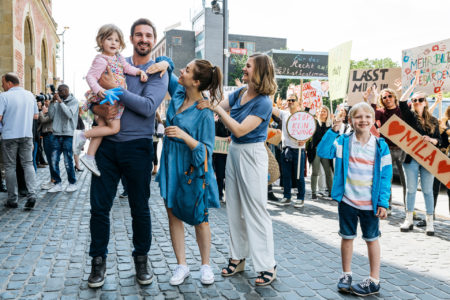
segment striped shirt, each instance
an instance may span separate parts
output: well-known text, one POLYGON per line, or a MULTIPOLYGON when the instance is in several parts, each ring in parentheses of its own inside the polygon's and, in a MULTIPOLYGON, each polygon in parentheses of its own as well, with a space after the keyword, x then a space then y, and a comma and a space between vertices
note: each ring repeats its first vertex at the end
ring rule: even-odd
POLYGON ((342 200, 347 204, 355 208, 362 210, 372 210, 372 188, 376 149, 376 138, 372 135, 367 143, 363 145, 357 140, 356 135, 352 135, 349 145, 349 160, 347 176, 344 195, 342 200))

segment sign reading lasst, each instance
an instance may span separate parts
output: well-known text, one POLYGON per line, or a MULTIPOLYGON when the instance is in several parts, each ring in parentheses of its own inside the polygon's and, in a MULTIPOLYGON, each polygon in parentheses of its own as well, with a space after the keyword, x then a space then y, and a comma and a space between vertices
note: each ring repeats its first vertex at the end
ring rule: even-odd
POLYGON ((445 155, 436 147, 430 143, 422 140, 422 136, 405 122, 394 114, 379 130, 384 136, 388 138, 394 143, 411 156, 422 166, 435 176, 439 180, 446 185, 447 188, 450 188, 450 159, 445 155))
POLYGON ((316 129, 316 122, 313 116, 307 112, 297 112, 291 115, 288 119, 286 123, 286 127, 289 137, 294 140, 299 141, 305 141, 312 137, 316 129))

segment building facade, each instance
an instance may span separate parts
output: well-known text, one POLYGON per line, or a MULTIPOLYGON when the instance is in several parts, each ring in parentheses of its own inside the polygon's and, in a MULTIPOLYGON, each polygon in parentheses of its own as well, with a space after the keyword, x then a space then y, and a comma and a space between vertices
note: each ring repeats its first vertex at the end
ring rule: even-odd
POLYGON ((18 74, 22 86, 33 93, 37 94, 41 92, 46 93, 48 84, 53 84, 56 80, 56 66, 57 44, 59 40, 56 30, 57 25, 52 17, 52 0, 0 0, 0 75, 12 71, 18 74))

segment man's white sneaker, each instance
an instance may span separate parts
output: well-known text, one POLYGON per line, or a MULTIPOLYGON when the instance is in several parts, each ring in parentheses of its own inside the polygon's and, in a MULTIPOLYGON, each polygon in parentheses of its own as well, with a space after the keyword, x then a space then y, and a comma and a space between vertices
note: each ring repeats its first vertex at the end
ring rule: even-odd
POLYGON ((213 284, 214 282, 214 275, 210 265, 205 264, 201 266, 201 283, 207 285, 213 284))
POLYGON ((62 190, 62 184, 60 183, 56 184, 54 184, 54 186, 50 189, 47 191, 50 193, 54 193, 63 191, 62 190))
POLYGON ((77 190, 77 185, 75 184, 69 184, 66 189, 66 192, 73 192, 77 190))
POLYGON ((95 176, 99 176, 101 175, 96 164, 96 163, 95 159, 90 159, 85 156, 87 155, 83 155, 80 159, 81 162, 85 165, 88 170, 92 172, 95 176))
POLYGON ((46 183, 45 183, 41 185, 41 189, 46 190, 48 190, 52 188, 55 184, 51 181, 46 183))
POLYGON ((173 273, 173 275, 170 279, 169 283, 171 284, 169 285, 179 285, 183 283, 186 277, 187 278, 190 274, 189 269, 187 266, 183 265, 177 265, 173 273))

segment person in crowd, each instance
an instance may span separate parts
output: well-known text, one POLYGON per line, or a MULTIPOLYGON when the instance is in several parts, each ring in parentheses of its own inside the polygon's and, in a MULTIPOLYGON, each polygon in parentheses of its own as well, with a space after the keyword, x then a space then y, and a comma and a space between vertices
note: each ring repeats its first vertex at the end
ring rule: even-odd
POLYGON ((2 130, 2 145, 3 159, 6 175, 6 181, 8 196, 5 206, 11 208, 18 208, 18 203, 16 170, 17 158, 18 156, 23 167, 27 193, 27 201, 25 205, 25 209, 32 209, 36 204, 35 183, 36 179, 32 156, 33 148, 33 134, 32 129, 34 120, 38 118, 38 110, 35 98, 32 93, 23 89, 20 85, 19 77, 14 73, 7 73, 1 77, 2 87, 5 92, 0 94, 0 121, 3 125, 2 130))
MULTIPOLYGON (((368 103, 370 94, 373 93, 373 98, 371 105, 374 109, 376 114, 376 124, 378 128, 384 125, 392 115, 396 115, 402 119, 402 116, 397 96, 395 91, 388 88, 384 89, 378 94, 376 87, 374 86, 364 93, 364 100, 368 103), (377 103, 381 107, 377 109, 377 103)), ((383 136, 388 144, 392 159, 392 162, 397 168, 400 180, 403 190, 403 201, 406 205, 406 182, 405 173, 403 167, 403 163, 406 153, 390 140, 383 136)), ((392 208, 392 191, 389 201, 389 208, 388 213, 389 215, 392 208)))
MULTIPOLYGON (((269 149, 273 152, 276 159, 278 163, 278 165, 280 172, 280 181, 279 179, 280 186, 283 186, 282 181, 282 169, 281 165, 282 155, 282 144, 281 141, 278 145, 274 145, 268 144, 269 149)), ((272 120, 274 120, 270 123, 270 127, 273 128, 277 129, 277 134, 282 134, 281 128, 282 124, 282 120, 278 117, 277 117, 272 114, 272 120)), ((268 200, 271 201, 278 203, 280 200, 275 194, 273 190, 273 187, 274 183, 268 185, 268 200)), ((283 100, 279 97, 277 100, 277 104, 283 100)))
MULTIPOLYGON (((80 156, 82 150, 83 150, 85 139, 83 143, 80 140, 79 144, 76 138, 75 138, 73 142, 73 155, 75 166, 75 171, 78 172, 82 172, 83 170, 80 165, 80 156)), ((79 133, 85 130, 85 125, 81 116, 83 112, 83 110, 80 106, 78 116, 76 130, 74 134, 74 136, 81 134, 79 133)))
POLYGON ((155 132, 153 136, 153 147, 154 151, 153 156, 153 168, 152 175, 156 175, 158 170, 158 150, 157 152, 159 140, 164 136, 164 130, 165 128, 163 124, 160 116, 158 112, 156 112, 155 125, 155 132))
MULTIPOLYGON (((213 153, 213 164, 219 191, 219 200, 224 203, 225 174, 227 155, 226 153, 213 153)), ((215 132, 217 137, 232 139, 230 137, 231 133, 230 132, 223 123, 219 117, 215 122, 215 132)))
POLYGON ((328 192, 327 196, 331 198, 331 192, 333 180, 332 178, 333 174, 332 169, 332 161, 319 157, 316 152, 317 147, 320 142, 325 134, 332 125, 331 115, 329 110, 327 106, 322 106, 319 110, 316 119, 316 130, 312 138, 307 144, 306 148, 308 160, 312 166, 311 185, 312 199, 317 199, 317 185, 319 176, 320 166, 322 165, 325 175, 328 192))
POLYGON ((292 182, 297 188, 297 200, 294 204, 294 207, 303 207, 305 194, 305 181, 304 177, 305 161, 305 145, 306 141, 296 141, 290 138, 288 134, 286 125, 288 120, 291 115, 299 110, 297 95, 293 94, 287 98, 288 110, 281 110, 275 107, 272 108, 272 113, 275 117, 279 117, 282 122, 282 146, 283 148, 281 160, 283 194, 283 198, 278 202, 281 204, 286 205, 291 203, 291 194, 292 182), (297 178, 297 173, 299 154, 300 150, 300 167, 299 178, 297 178))
MULTIPOLYGON (((98 81, 100 77, 107 69, 111 71, 116 81, 116 85, 125 89, 126 88, 125 75, 134 76, 138 76, 142 82, 146 82, 148 78, 146 74, 149 70, 142 70, 133 66, 124 59, 119 53, 125 48, 125 42, 122 31, 116 26, 112 24, 105 24, 99 30, 96 38, 97 46, 97 50, 102 53, 96 56, 87 74, 86 79, 91 89, 90 93, 88 92, 87 106, 93 103, 99 103, 105 98, 106 90, 99 85, 98 81)), ((81 157, 82 162, 95 176, 101 176, 96 163, 95 158, 95 154, 104 136, 108 136, 116 134, 120 131, 120 120, 123 113, 124 107, 123 103, 119 102, 118 113, 112 120, 106 120, 100 116, 96 116, 96 120, 97 126, 85 132, 80 131, 78 136, 76 137, 77 143, 83 143, 87 138, 91 139, 86 155, 81 157)), ((161 72, 164 68, 156 69, 157 64, 151 69, 153 73, 161 72)))
POLYGON ((73 163, 73 153, 72 149, 73 141, 73 136, 76 126, 78 118, 78 100, 71 94, 68 85, 62 84, 58 86, 57 92, 54 96, 48 111, 49 116, 52 121, 52 128, 53 132, 52 143, 52 153, 51 160, 55 173, 54 186, 49 189, 48 192, 53 193, 62 191, 62 180, 60 174, 59 164, 61 153, 63 154, 69 184, 66 189, 66 192, 73 192, 77 190, 75 171, 73 163))
POLYGON ((360 296, 365 296, 380 293, 380 266, 379 219, 387 218, 387 212, 392 173, 392 168, 388 145, 383 138, 377 138, 369 132, 375 121, 375 113, 372 107, 363 101, 353 106, 349 112, 349 121, 354 129, 353 133, 339 135, 338 131, 342 123, 342 119, 335 119, 332 129, 328 130, 318 146, 317 153, 321 158, 335 159, 335 170, 332 194, 332 198, 338 202, 339 228, 339 234, 342 238, 341 243, 341 250, 343 274, 340 278, 337 286, 339 291, 352 292, 360 296), (356 237, 358 220, 361 226, 362 238, 366 241, 370 265, 370 274, 369 278, 360 283, 352 285, 351 263, 353 251, 353 241, 356 237))
MULTIPOLYGON (((433 186, 434 176, 409 155, 407 155, 403 164, 406 176, 407 193, 406 204, 406 217, 404 222, 399 229, 403 232, 407 232, 413 229, 413 215, 419 175, 420 173, 422 192, 424 196, 426 211, 426 234, 431 236, 434 235, 434 226, 433 219, 434 209, 433 186)), ((438 120, 431 115, 428 108, 428 103, 426 96, 423 92, 415 92, 411 97, 412 105, 410 109, 407 103, 408 97, 414 89, 417 83, 417 76, 412 84, 402 96, 400 100, 400 107, 402 115, 402 119, 415 130, 422 135, 425 142, 429 142, 438 147, 440 147, 441 139, 438 120)))
MULTIPOLYGON (((89 254, 92 258, 91 273, 88 279, 88 286, 92 288, 100 287, 104 284, 105 278, 107 249, 109 240, 110 224, 110 213, 117 190, 118 183, 123 175, 126 179, 128 184, 128 199, 131 211, 134 249, 132 253, 135 265, 137 282, 143 285, 151 284, 154 275, 149 271, 147 254, 151 245, 151 222, 149 204, 151 173, 151 163, 153 152, 152 137, 154 132, 155 112, 167 93, 168 81, 168 75, 153 74, 149 76, 146 83, 141 82, 139 77, 126 75, 127 90, 119 88, 123 94, 119 96, 120 102, 124 105, 119 134, 105 137, 102 141, 95 155, 96 164, 102 176, 92 176, 90 193, 91 215, 90 225, 91 241, 89 254)), ((126 59, 128 63, 142 70, 146 70, 156 63, 149 56, 156 42, 156 28, 150 20, 142 18, 134 22, 131 28, 130 41, 133 46, 133 56, 126 59)), ((104 119, 111 119, 118 114, 118 105, 105 104, 93 104, 91 110, 96 114, 104 119)), ((118 86, 115 76, 109 71, 99 79, 100 86, 105 89, 114 89, 118 86)))
POLYGON ((51 162, 52 151, 53 139, 53 135, 52 120, 48 113, 48 109, 50 105, 50 101, 46 100, 43 104, 42 109, 39 113, 39 119, 41 128, 41 132, 43 139, 43 146, 46 157, 48 163, 50 175, 50 181, 46 182, 47 183, 42 184, 41 189, 48 190, 54 187, 56 179, 56 173, 51 162))
MULTIPOLYGON (((184 226, 183 221, 179 219, 171 212, 176 200, 179 181, 190 165, 197 169, 203 170, 205 161, 207 161, 207 170, 213 170, 212 156, 214 147, 215 136, 214 123, 214 116, 211 110, 201 110, 196 107, 197 103, 203 99, 202 91, 208 91, 213 105, 217 104, 222 96, 222 74, 220 68, 212 65, 208 60, 194 60, 181 70, 177 85, 175 82, 176 78, 174 75, 169 88, 172 99, 167 113, 165 135, 161 160, 161 164, 157 180, 160 185, 161 196, 164 200, 168 215, 171 238, 177 261, 177 265, 169 282, 172 285, 180 285, 190 273, 186 261, 184 233, 184 226)), ((211 233, 206 213, 205 221, 195 226, 196 235, 201 257, 201 283, 211 285, 214 281, 214 275, 209 263, 210 254, 211 233)), ((208 172, 204 175, 207 183, 205 191, 206 207, 220 207, 217 183, 213 172, 208 172)))
POLYGON ((268 157, 264 144, 267 138, 267 133, 272 111, 272 102, 269 96, 276 92, 275 72, 273 63, 270 57, 264 54, 253 54, 248 59, 243 69, 244 74, 242 79, 248 86, 239 89, 229 95, 229 99, 223 101, 218 105, 212 108, 206 100, 199 106, 210 107, 220 117, 225 125, 231 132, 231 142, 227 159, 226 178, 227 213, 230 229, 230 240, 231 256, 227 267, 222 270, 222 276, 231 276, 243 271, 245 266, 245 258, 251 255, 255 270, 260 274, 254 283, 258 286, 271 284, 276 277, 276 264, 274 254, 273 232, 271 219, 267 209, 268 157))

